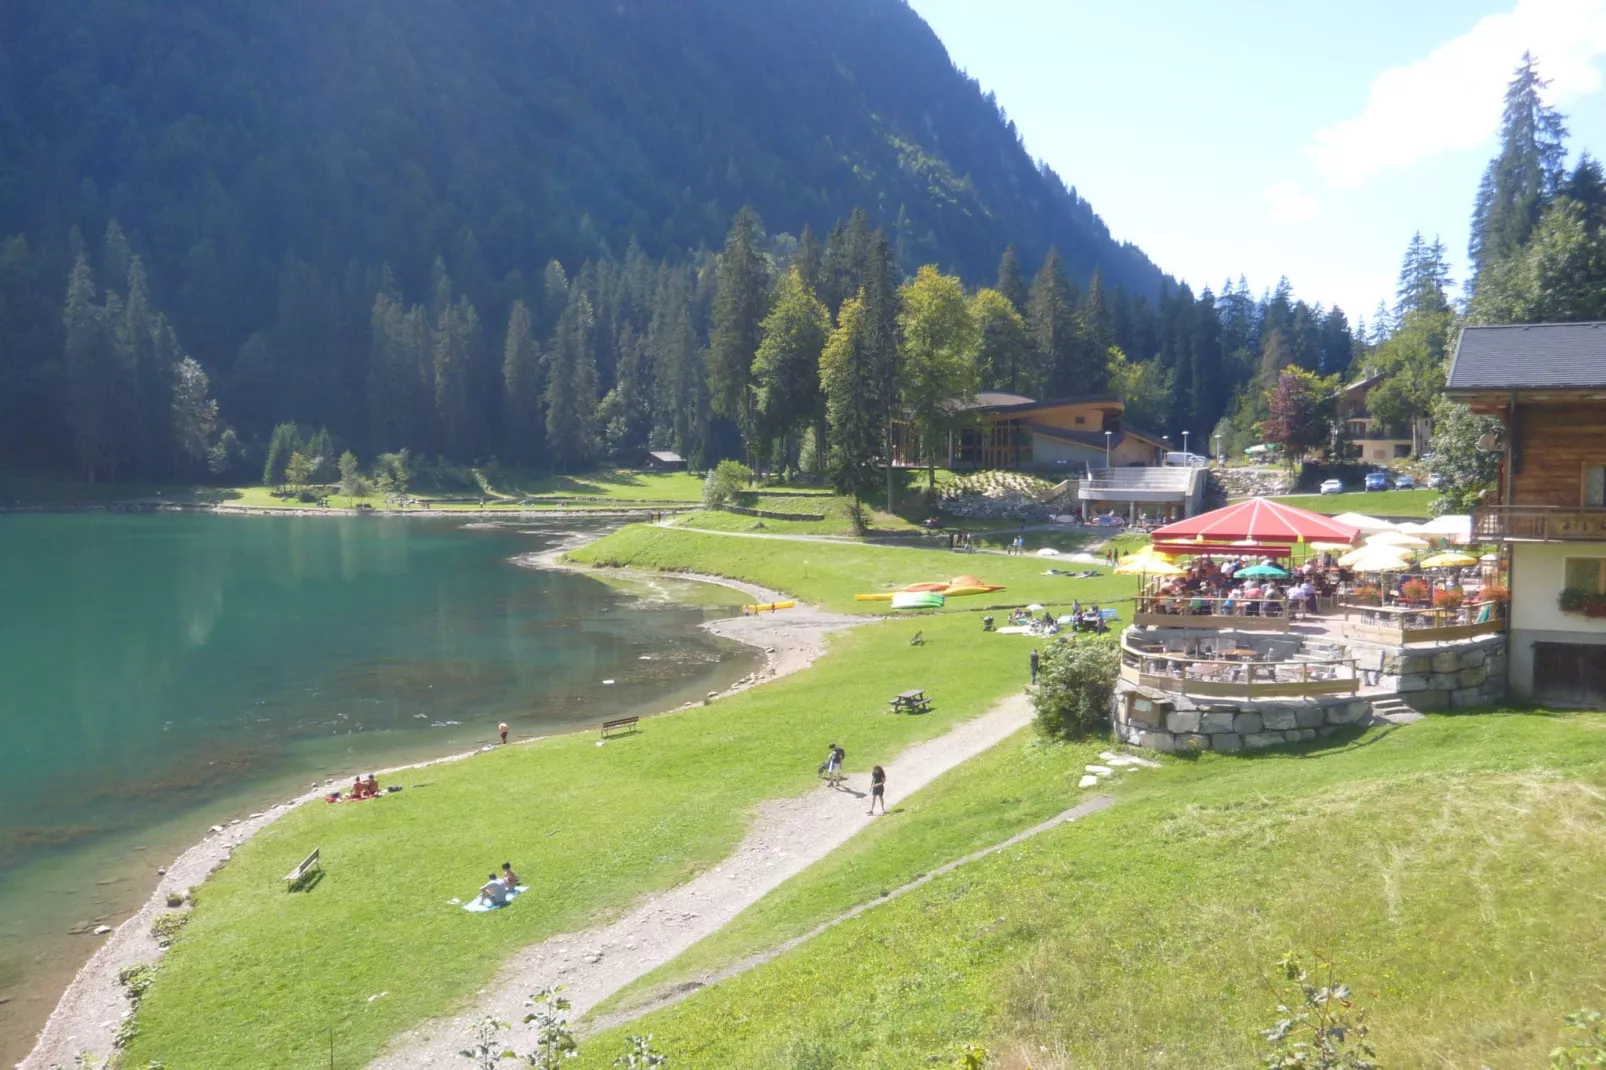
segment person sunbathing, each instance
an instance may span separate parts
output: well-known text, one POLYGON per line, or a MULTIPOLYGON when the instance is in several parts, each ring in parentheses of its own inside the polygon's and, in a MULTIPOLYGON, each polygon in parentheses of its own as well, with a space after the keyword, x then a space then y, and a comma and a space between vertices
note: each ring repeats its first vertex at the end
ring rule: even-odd
POLYGON ((501 906, 507 904, 509 888, 497 874, 493 873, 488 876, 487 882, 479 891, 479 898, 491 906, 501 906))
POLYGON ((370 797, 377 796, 380 792, 376 774, 370 773, 368 778, 363 783, 363 787, 365 796, 370 797))
POLYGON ((348 800, 354 800, 366 798, 367 794, 364 782, 360 776, 354 778, 353 784, 347 796, 348 800))
POLYGON ((521 883, 516 873, 512 870, 509 862, 502 863, 502 874, 501 879, 509 891, 518 887, 521 883))

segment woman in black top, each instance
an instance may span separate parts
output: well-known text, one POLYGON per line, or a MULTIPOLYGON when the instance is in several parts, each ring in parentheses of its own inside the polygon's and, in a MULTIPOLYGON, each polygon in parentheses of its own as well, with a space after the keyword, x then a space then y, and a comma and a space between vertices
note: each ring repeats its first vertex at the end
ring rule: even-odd
POLYGON ((886 812, 884 795, 886 779, 884 768, 878 765, 873 767, 871 774, 871 788, 872 798, 869 813, 874 815, 877 799, 881 802, 882 814, 886 812))

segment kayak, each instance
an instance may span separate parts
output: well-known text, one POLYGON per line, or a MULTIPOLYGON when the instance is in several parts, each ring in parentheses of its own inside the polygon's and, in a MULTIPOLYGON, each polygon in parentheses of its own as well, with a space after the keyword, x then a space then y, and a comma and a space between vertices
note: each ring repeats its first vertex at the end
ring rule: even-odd
POLYGON ((893 595, 891 599, 891 609, 917 609, 942 608, 946 601, 942 594, 931 592, 900 592, 893 595))
POLYGON ((920 583, 909 585, 902 590, 905 592, 943 592, 950 584, 942 582, 932 582, 930 583, 920 583))
POLYGON ((772 612, 779 610, 794 608, 797 602, 793 601, 786 601, 764 604, 760 604, 750 605, 743 607, 745 612, 751 613, 772 612))
POLYGON ((941 589, 940 593, 948 597, 982 594, 1002 590, 1002 586, 979 584, 973 585, 953 585, 941 589))
POLYGON ((892 593, 877 593, 873 594, 859 594, 855 595, 856 601, 863 601, 867 602, 876 601, 891 601, 894 596, 892 593))

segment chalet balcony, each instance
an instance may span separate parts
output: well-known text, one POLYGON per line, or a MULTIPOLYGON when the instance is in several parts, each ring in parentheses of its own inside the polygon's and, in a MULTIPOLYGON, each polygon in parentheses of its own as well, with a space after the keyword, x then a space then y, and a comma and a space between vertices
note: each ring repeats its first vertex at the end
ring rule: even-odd
POLYGON ((1529 506, 1502 506, 1478 509, 1473 514, 1473 541, 1606 541, 1606 509, 1587 509, 1568 507, 1529 506))

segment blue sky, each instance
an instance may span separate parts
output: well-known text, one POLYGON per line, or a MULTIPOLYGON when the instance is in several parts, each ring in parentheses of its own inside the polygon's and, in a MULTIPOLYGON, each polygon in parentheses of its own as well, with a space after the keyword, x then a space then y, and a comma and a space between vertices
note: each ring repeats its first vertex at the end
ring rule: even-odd
POLYGON ((1089 200, 1117 238, 1136 242, 1165 270, 1200 288, 1243 273, 1257 292, 1287 274, 1298 295, 1371 319, 1379 299, 1392 297, 1401 256, 1414 230, 1443 237, 1458 280, 1464 272, 1468 220, 1478 179, 1495 149, 1501 93, 1524 48, 1532 48, 1552 85, 1552 101, 1569 116, 1570 148, 1606 158, 1606 0, 1357 0, 1294 4, 1241 0, 1226 5, 1202 2, 1092 3, 1061 0, 909 0, 941 37, 955 62, 995 93, 1035 155, 1045 160, 1089 200))

